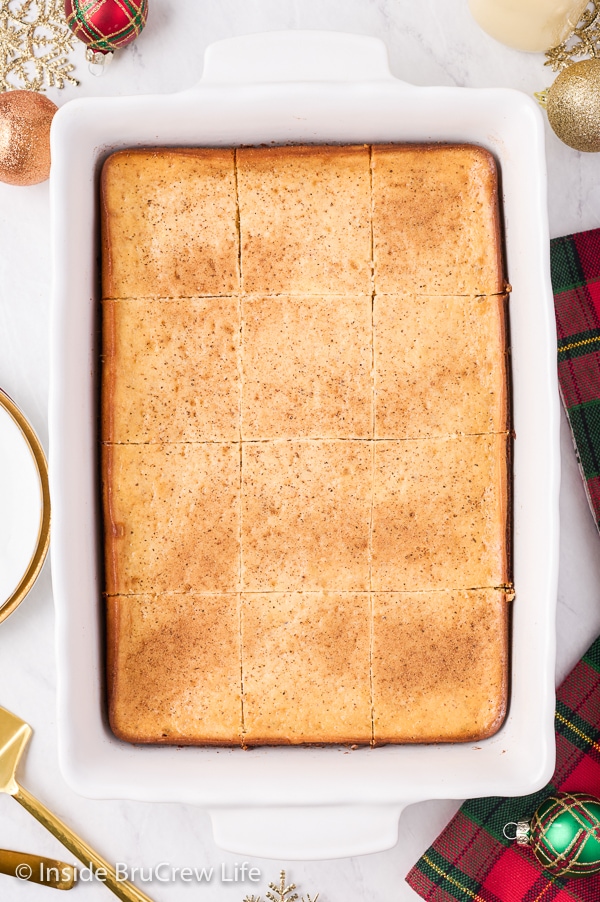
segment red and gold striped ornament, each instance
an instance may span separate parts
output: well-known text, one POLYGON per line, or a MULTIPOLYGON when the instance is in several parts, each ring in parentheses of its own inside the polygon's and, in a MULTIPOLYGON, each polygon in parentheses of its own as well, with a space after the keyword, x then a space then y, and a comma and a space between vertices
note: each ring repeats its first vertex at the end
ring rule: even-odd
POLYGON ((93 63, 101 63, 116 50, 126 46, 137 38, 146 24, 148 12, 148 0, 65 0, 65 11, 67 23, 77 38, 87 45, 86 58, 93 63))

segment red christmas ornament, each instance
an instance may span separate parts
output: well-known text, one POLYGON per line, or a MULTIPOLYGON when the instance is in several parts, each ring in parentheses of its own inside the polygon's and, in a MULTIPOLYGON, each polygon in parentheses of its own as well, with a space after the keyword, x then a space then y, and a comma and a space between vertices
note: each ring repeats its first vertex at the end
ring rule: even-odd
POLYGON ((129 44, 137 38, 146 24, 148 12, 148 0, 65 0, 65 11, 67 23, 77 38, 87 45, 86 58, 93 63, 103 63, 116 50, 129 44))

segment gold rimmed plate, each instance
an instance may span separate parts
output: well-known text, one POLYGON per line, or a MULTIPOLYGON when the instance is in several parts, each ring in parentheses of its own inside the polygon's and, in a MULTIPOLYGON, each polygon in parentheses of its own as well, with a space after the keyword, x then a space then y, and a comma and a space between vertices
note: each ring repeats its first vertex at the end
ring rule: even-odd
POLYGON ((0 390, 0 623, 15 610, 31 589, 41 570, 47 554, 50 538, 50 501, 47 463, 43 449, 37 436, 27 419, 10 397, 0 390))

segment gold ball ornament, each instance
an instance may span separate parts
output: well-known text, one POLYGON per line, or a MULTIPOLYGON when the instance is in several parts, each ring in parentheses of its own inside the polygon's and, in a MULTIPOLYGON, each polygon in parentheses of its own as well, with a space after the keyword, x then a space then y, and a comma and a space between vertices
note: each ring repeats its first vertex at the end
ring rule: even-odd
POLYGON ((600 59, 593 58, 575 63, 562 71, 548 91, 547 102, 547 113, 550 124, 557 136, 567 145, 577 150, 587 152, 600 152, 600 59))
POLYGON ((31 91, 15 90, 0 94, 0 181, 13 185, 23 186, 36 184, 45 181, 50 175, 50 126, 58 107, 44 95, 31 91))

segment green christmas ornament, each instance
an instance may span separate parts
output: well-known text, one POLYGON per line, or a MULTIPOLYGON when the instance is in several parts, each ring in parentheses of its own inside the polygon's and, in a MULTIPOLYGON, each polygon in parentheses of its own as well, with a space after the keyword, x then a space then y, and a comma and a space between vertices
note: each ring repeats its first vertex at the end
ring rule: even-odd
POLYGON ((600 799, 581 793, 557 792, 544 801, 535 812, 530 822, 521 820, 516 826, 516 840, 518 844, 530 846, 539 863, 556 876, 578 877, 600 873, 600 799))

